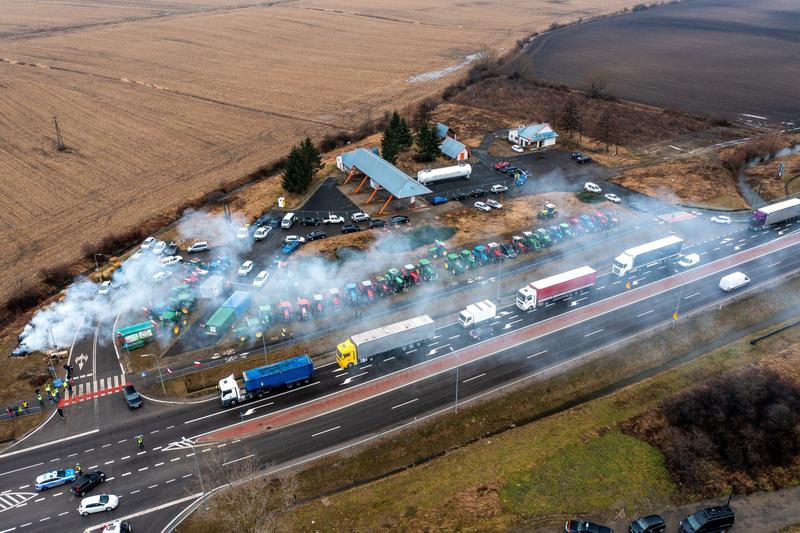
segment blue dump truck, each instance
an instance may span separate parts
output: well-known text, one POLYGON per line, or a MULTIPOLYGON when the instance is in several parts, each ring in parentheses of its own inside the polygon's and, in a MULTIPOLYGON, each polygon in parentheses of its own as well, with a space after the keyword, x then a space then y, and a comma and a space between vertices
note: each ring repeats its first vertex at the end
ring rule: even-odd
POLYGON ((291 388, 296 385, 306 384, 310 381, 314 371, 313 363, 308 355, 301 355, 269 365, 258 367, 244 371, 241 378, 244 388, 240 388, 237 378, 231 375, 219 381, 218 386, 221 403, 223 407, 230 407, 246 402, 255 398, 261 398, 273 390, 284 387, 291 388))

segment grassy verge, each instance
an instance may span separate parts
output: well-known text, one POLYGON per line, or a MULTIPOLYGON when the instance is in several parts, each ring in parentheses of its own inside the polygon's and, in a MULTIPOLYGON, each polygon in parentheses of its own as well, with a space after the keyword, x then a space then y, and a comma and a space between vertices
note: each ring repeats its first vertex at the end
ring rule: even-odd
MULTIPOLYGON (((439 417, 343 455, 321 459, 299 474, 299 498, 312 500, 284 517, 284 530, 368 531, 383 527, 399 529, 502 529, 523 523, 527 526, 559 523, 567 512, 610 514, 652 509, 680 499, 682 495, 671 485, 660 454, 646 444, 621 435, 614 429, 623 421, 656 405, 659 401, 707 377, 770 355, 795 341, 797 333, 791 329, 751 347, 746 337, 724 345, 702 357, 602 398, 584 403, 585 399, 638 374, 681 359, 693 350, 756 324, 795 303, 790 295, 800 287, 799 279, 728 305, 723 313, 704 313, 681 321, 676 328, 645 335, 625 345, 604 350, 590 362, 568 372, 528 385, 454 415, 439 417), (604 496, 578 487, 584 479, 594 488, 602 477, 604 496), (600 456, 604 459, 599 466, 589 459, 600 456), (576 408, 560 412, 576 402, 576 408)), ((196 531, 214 529, 208 518, 193 517, 180 531, 196 531)))

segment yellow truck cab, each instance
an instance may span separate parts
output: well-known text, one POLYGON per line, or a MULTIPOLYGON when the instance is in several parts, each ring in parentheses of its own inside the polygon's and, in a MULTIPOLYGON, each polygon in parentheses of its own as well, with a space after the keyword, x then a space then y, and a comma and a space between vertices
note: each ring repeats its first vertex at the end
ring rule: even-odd
POLYGON ((357 353, 355 345, 351 341, 349 338, 347 340, 337 345, 337 351, 336 360, 339 366, 344 369, 357 364, 357 353))
POLYGON ((392 354, 399 355, 398 350, 413 348, 435 336, 435 323, 429 316, 423 315, 384 326, 365 332, 356 334, 338 345, 336 358, 339 366, 344 369, 378 359, 383 359, 392 354))

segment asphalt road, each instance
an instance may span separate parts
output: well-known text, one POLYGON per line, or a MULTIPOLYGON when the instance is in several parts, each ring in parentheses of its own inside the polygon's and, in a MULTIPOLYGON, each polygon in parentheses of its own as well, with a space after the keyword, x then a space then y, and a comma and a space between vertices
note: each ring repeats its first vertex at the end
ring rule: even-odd
MULTIPOLYGON (((129 516, 168 504, 175 504, 132 519, 134 524, 147 524, 147 530, 157 530, 187 502, 186 498, 201 491, 197 467, 208 473, 208 463, 225 464, 252 456, 262 463, 282 464, 373 435, 442 409, 454 408, 456 382, 461 400, 476 396, 534 373, 548 371, 598 348, 668 320, 678 304, 681 315, 728 297, 716 287, 717 275, 593 317, 577 326, 544 336, 356 404, 345 409, 248 439, 198 444, 195 437, 304 402, 349 389, 412 365, 473 346, 464 330, 454 323, 439 327, 436 338, 417 351, 379 365, 361 367, 348 372, 331 365, 318 368, 313 382, 308 386, 278 393, 230 410, 222 410, 216 400, 177 405, 148 402, 140 410, 128 411, 120 394, 110 394, 65 408, 67 420, 52 419, 33 435, 0 456, 0 533, 15 531, 42 531, 56 527, 70 531, 102 523, 107 516, 80 518, 75 510, 79 502, 62 487, 37 494, 32 488, 34 476, 52 469, 72 467, 79 460, 85 470, 102 469, 108 477, 106 484, 94 492, 106 491, 122 497, 119 509, 110 513, 111 517, 129 516), (135 436, 144 435, 145 450, 137 449, 135 436)), ((502 308, 496 324, 498 334, 520 332, 524 327, 624 292, 624 281, 603 272, 594 290, 567 302, 524 314, 513 307, 502 308)), ((704 264, 776 238, 777 232, 751 233, 737 227, 722 228, 729 233, 694 243, 689 251, 700 253, 704 264)), ((800 269, 800 255, 797 245, 736 267, 749 275, 755 285, 800 269)), ((114 324, 101 324, 91 342, 75 344, 71 356, 89 351, 92 371, 116 372, 117 356, 110 344, 114 324)), ((672 274, 667 267, 643 272, 632 279, 634 286, 645 286, 672 274)), ((480 344, 490 353, 493 339, 480 344)))

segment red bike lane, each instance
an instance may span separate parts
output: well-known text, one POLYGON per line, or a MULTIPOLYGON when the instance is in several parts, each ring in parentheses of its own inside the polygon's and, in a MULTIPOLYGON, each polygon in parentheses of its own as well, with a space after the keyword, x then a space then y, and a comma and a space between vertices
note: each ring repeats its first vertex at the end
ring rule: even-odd
POLYGON ((635 303, 768 254, 800 243, 800 233, 775 240, 649 284, 588 305, 491 339, 372 380, 360 385, 250 420, 204 434, 196 440, 200 443, 216 442, 237 438, 244 438, 323 415, 453 369, 459 366, 487 357, 609 312, 635 303))

